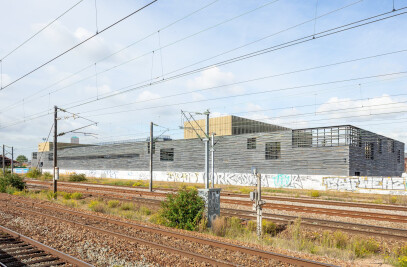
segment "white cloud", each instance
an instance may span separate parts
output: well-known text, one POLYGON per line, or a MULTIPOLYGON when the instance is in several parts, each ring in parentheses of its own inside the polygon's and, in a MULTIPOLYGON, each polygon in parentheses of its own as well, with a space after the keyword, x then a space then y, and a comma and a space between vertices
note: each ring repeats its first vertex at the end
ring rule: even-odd
POLYGON ((152 92, 147 90, 145 91, 144 91, 138 95, 137 100, 138 101, 144 101, 158 98, 161 96, 158 94, 152 93, 152 92))
POLYGON ((388 94, 384 94, 380 97, 371 98, 369 99, 352 101, 351 99, 347 98, 342 98, 335 97, 331 98, 325 103, 320 106, 317 111, 317 115, 325 115, 330 118, 339 119, 343 117, 352 117, 356 116, 353 120, 366 120, 366 117, 371 115, 377 118, 394 118, 403 114, 396 112, 403 111, 407 111, 407 103, 399 103, 404 101, 397 100, 392 99, 388 94))
MULTIPOLYGON (((223 72, 216 66, 212 68, 202 71, 200 75, 191 80, 188 80, 187 84, 188 88, 193 89, 201 89, 214 87, 232 83, 236 81, 235 76, 232 72, 223 72)), ((216 92, 222 91, 235 94, 243 92, 245 90, 240 86, 235 86, 231 85, 233 86, 228 86, 219 88, 216 92)))
POLYGON ((11 81, 12 81, 10 76, 6 74, 2 73, 0 77, 2 82, 2 86, 8 85, 11 81))

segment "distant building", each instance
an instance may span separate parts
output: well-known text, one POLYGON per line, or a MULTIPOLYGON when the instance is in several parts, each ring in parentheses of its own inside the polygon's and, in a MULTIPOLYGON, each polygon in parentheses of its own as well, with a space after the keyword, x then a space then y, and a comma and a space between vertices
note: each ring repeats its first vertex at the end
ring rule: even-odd
MULTIPOLYGON (((405 144, 384 136, 349 125, 301 129, 292 129, 270 124, 232 116, 210 119, 210 132, 216 132, 215 141, 215 167, 217 173, 249 173, 253 165, 264 174, 326 175, 351 176, 401 176, 405 168, 404 156, 405 144)), ((149 168, 149 139, 86 145, 76 144, 72 147, 59 146, 58 157, 58 165, 63 170, 133 171, 147 172, 149 168)), ((184 139, 176 140, 165 139, 155 142, 153 148, 154 170, 169 173, 177 172, 182 173, 193 173, 202 172, 204 168, 204 145, 201 139, 197 138, 197 134, 204 136, 202 132, 206 122, 201 120, 191 125, 184 124, 184 139)), ((45 168, 52 168, 52 149, 51 152, 45 152, 41 157, 45 168)), ((33 155, 33 165, 39 156, 33 155)))
MULTIPOLYGON (((214 133, 218 136, 226 136, 244 134, 266 132, 270 132, 286 130, 291 130, 288 128, 276 125, 253 120, 231 115, 226 116, 211 118, 209 120, 209 133, 214 133)), ((206 124, 206 119, 202 119, 196 121, 184 122, 184 139, 198 138, 197 132, 201 138, 205 136, 204 132, 206 124)))
POLYGON ((71 144, 79 144, 79 138, 75 136, 71 137, 71 144))

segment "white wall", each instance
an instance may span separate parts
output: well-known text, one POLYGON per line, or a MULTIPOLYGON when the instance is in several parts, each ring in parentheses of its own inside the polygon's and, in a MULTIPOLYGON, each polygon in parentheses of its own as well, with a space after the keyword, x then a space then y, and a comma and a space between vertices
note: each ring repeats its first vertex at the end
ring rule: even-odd
MULTIPOLYGON (((325 190, 346 191, 351 192, 384 194, 407 195, 406 184, 406 176, 400 177, 348 177, 334 176, 312 175, 280 174, 262 174, 262 186, 266 187, 277 188, 304 189, 325 190)), ((83 173, 88 177, 126 179, 145 180, 149 179, 149 171, 126 171, 104 170, 67 170, 61 169, 59 174, 83 173)), ((203 172, 173 172, 155 171, 153 174, 154 181, 180 182, 193 183, 203 183, 203 172)), ((250 173, 215 173, 215 184, 222 184, 246 186, 256 184, 256 178, 250 173)), ((43 172, 52 172, 52 169, 44 169, 43 172)))

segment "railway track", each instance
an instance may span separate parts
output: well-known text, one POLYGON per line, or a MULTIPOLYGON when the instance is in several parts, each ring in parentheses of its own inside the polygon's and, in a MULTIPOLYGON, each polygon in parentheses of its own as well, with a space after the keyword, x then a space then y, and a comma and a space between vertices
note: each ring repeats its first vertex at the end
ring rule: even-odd
MULTIPOLYGON (((277 203, 266 203, 263 207, 264 209, 290 211, 295 211, 303 213, 309 213, 333 216, 354 218, 390 222, 403 223, 407 223, 407 216, 363 211, 356 211, 340 209, 326 208, 305 206, 301 205, 277 203)), ((118 193, 141 197, 146 196, 161 197, 165 197, 168 193, 156 192, 151 192, 129 188, 116 188, 112 186, 88 185, 63 182, 60 184, 60 188, 65 188, 66 190, 79 189, 86 191, 92 191, 92 194, 103 195, 109 197, 109 195, 105 193, 95 192, 97 191, 118 193)), ((342 202, 318 200, 275 197, 265 196, 264 199, 283 201, 306 204, 333 205, 345 207, 347 205, 350 207, 377 209, 375 208, 394 210, 397 208, 401 211, 407 210, 407 208, 402 206, 388 205, 380 205, 342 202)), ((221 195, 222 203, 233 204, 240 206, 252 206, 252 202, 244 200, 230 199, 231 194, 227 194, 227 199, 223 193, 221 195)), ((39 181, 30 181, 29 184, 36 185, 42 185, 49 186, 51 183, 39 181)), ((231 198, 244 197, 248 197, 244 195, 238 194, 231 198)))
POLYGON ((57 266, 68 266, 89 267, 94 266, 52 248, 3 226, 0 226, 0 266, 4 267, 7 266, 36 266, 40 267, 57 266))
POLYGON ((217 266, 235 266, 240 264, 218 259, 212 257, 199 254, 156 243, 151 242, 122 233, 123 229, 119 232, 113 230, 109 228, 109 230, 99 227, 102 223, 112 224, 117 226, 129 228, 150 233, 179 239, 190 242, 194 242, 203 245, 236 253, 237 252, 253 257, 258 257, 263 259, 283 262, 300 266, 334 266, 332 265, 313 261, 271 252, 249 247, 246 247, 224 242, 195 236, 174 231, 151 227, 140 224, 127 222, 120 220, 104 217, 82 212, 74 211, 69 209, 36 203, 2 195, 1 198, 1 206, 7 206, 14 211, 18 211, 35 216, 41 216, 49 219, 71 224, 88 229, 90 231, 106 234, 125 240, 142 244, 155 248, 174 253, 187 257, 192 258, 200 262, 205 262, 217 266), (74 220, 71 218, 86 218, 86 224, 74 220), (70 219, 64 218, 68 214, 70 219), (23 203, 27 206, 20 205, 19 204, 23 203))
MULTIPOLYGON (((377 226, 365 224, 361 224, 329 220, 316 219, 314 218, 301 217, 301 224, 305 227, 315 229, 322 229, 334 231, 343 231, 355 234, 359 234, 393 239, 398 240, 407 241, 407 230, 403 229, 386 227, 377 226)), ((132 201, 143 204, 150 207, 160 207, 161 200, 138 197, 124 196, 108 194, 101 194, 104 198, 122 201, 132 201)), ((221 208, 221 216, 233 216, 248 220, 255 220, 256 217, 252 211, 239 209, 221 208)), ((281 224, 290 224, 300 217, 285 215, 275 214, 263 212, 263 219, 269 220, 281 224)), ((86 196, 93 196, 94 193, 89 192, 84 194, 86 196)))

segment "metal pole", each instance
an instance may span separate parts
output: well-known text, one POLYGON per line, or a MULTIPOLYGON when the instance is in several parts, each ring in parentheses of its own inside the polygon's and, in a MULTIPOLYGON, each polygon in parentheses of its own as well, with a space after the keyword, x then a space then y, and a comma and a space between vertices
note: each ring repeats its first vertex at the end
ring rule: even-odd
POLYGON ((212 172, 212 188, 214 188, 214 184, 215 180, 214 178, 215 174, 214 163, 215 162, 214 159, 214 135, 216 134, 212 133, 211 140, 211 165, 212 169, 211 174, 212 172))
POLYGON ((5 174, 5 146, 3 143, 3 147, 2 160, 3 174, 4 176, 5 174))
POLYGON ((209 189, 209 114, 210 114, 208 110, 205 114, 206 114, 206 128, 205 151, 205 189, 209 189))
POLYGON ((53 188, 54 198, 56 198, 57 186, 56 174, 57 160, 57 108, 58 110, 57 106, 54 106, 54 133, 53 152, 53 169, 54 173, 53 178, 53 188))
POLYGON ((13 160, 14 162, 13 146, 11 149, 11 174, 13 174, 14 165, 13 160))
POLYGON ((152 192, 153 182, 153 122, 151 122, 150 125, 150 141, 149 145, 150 151, 150 176, 149 191, 152 192))
POLYGON ((257 234, 260 238, 262 235, 262 210, 261 191, 261 174, 259 173, 257 173, 257 201, 256 205, 257 211, 257 234))

